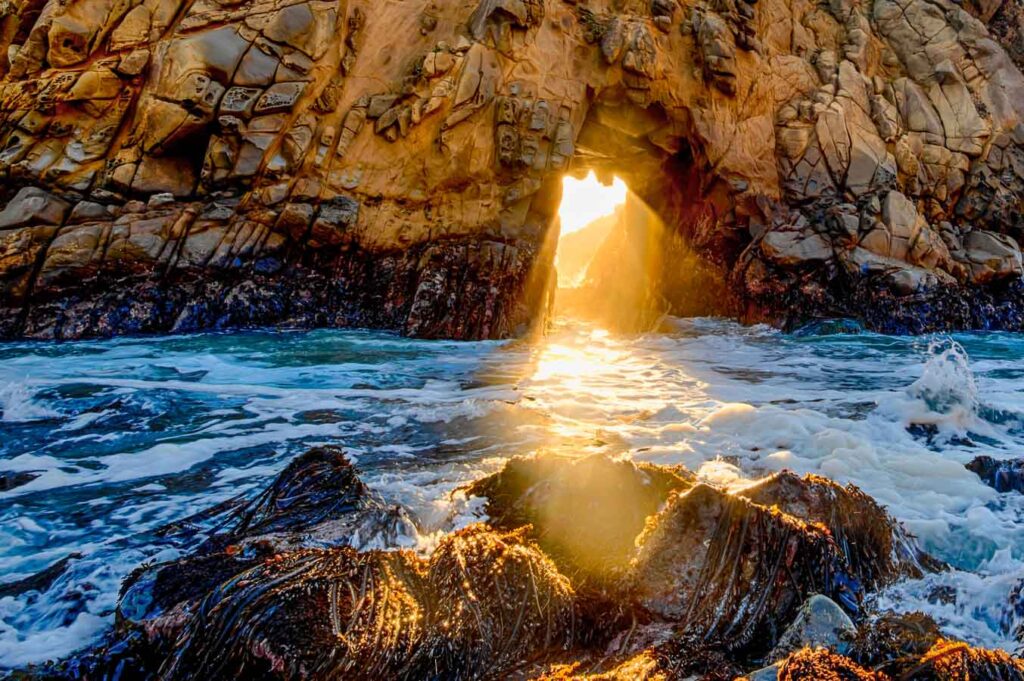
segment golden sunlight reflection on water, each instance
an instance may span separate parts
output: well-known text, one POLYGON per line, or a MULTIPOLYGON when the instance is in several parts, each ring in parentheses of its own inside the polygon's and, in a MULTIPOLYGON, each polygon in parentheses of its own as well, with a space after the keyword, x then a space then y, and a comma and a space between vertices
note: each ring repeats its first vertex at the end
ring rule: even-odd
POLYGON ((619 450, 628 442, 660 440, 662 430, 678 431, 681 425, 677 410, 685 405, 705 402, 707 398, 702 381, 688 375, 684 364, 668 364, 661 346, 665 339, 657 334, 636 335, 614 334, 602 329, 564 318, 555 322, 553 329, 537 350, 532 372, 519 386, 527 399, 523 403, 546 414, 551 441, 588 439, 598 446, 619 450), (658 415, 671 417, 666 421, 658 415))

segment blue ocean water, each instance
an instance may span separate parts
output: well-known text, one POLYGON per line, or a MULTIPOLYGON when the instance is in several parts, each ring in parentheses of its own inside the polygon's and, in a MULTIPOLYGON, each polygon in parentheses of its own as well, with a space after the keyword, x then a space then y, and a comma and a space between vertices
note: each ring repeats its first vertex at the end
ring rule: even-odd
POLYGON ((188 548, 159 528, 241 494, 253 495, 296 455, 315 443, 345 446, 374 490, 408 509, 418 529, 411 542, 427 552, 441 533, 480 515, 479 506, 459 491, 468 481, 499 468, 507 457, 547 449, 580 455, 599 452, 663 463, 683 463, 717 485, 740 486, 783 467, 857 484, 878 499, 954 571, 898 585, 877 597, 877 607, 931 612, 950 633, 987 646, 1018 647, 1008 595, 1024 574, 1024 497, 988 489, 962 465, 981 453, 1000 458, 1024 457, 1024 336, 996 333, 910 338, 865 334, 791 334, 719 320, 670 320, 660 333, 618 337, 575 321, 561 320, 543 341, 463 343, 412 340, 368 331, 257 332, 51 344, 0 343, 0 475, 22 473, 32 480, 0 494, 0 585, 25 578, 71 555, 66 571, 41 590, 0 598, 0 667, 21 665, 67 654, 97 639, 110 624, 121 578, 143 562, 171 559, 188 548))

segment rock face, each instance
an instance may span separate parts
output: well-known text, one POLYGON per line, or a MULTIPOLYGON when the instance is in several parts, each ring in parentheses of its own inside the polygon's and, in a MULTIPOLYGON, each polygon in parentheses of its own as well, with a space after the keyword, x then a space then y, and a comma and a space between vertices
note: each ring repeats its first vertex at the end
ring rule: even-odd
POLYGON ((748 320, 790 324, 812 316, 859 317, 877 329, 913 331, 955 327, 1021 328, 1021 209, 1024 205, 1024 84, 1016 3, 954 3, 948 0, 805 1, 763 0, 410 0, 402 3, 308 0, 9 0, 0 11, 0 336, 62 338, 274 324, 385 327, 427 337, 483 338, 516 335, 543 321, 548 305, 562 174, 589 170, 620 175, 668 226, 659 238, 663 264, 653 275, 670 312, 694 310, 694 287, 726 292, 701 305, 748 320))

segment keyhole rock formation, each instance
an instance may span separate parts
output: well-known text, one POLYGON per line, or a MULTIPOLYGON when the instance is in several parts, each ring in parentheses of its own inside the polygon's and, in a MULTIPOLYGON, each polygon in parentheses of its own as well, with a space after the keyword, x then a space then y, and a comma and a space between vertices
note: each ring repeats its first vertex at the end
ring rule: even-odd
POLYGON ((568 171, 620 175, 667 225, 658 281, 667 309, 680 313, 720 313, 787 326, 815 316, 853 316, 885 331, 975 327, 1021 328, 1024 303, 1020 241, 1024 236, 1024 79, 1017 65, 1024 54, 1017 5, 920 0, 2 0, 0 12, 0 337, 65 338, 264 325, 375 326, 426 337, 491 338, 520 334, 543 322, 549 306, 561 179, 568 171), (694 290, 723 292, 694 302, 694 290))

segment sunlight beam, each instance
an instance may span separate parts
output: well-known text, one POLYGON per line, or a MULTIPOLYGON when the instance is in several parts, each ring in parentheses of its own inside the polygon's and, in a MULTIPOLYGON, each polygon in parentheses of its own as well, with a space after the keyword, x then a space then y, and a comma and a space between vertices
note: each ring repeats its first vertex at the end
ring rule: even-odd
POLYGON ((563 179, 563 195, 559 212, 562 236, 578 231, 599 218, 613 213, 617 207, 625 202, 627 191, 625 183, 616 177, 611 187, 602 184, 592 170, 584 179, 580 180, 568 176, 563 179))

